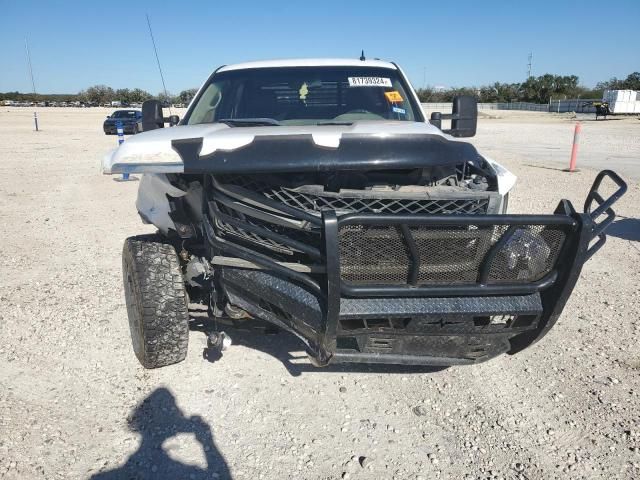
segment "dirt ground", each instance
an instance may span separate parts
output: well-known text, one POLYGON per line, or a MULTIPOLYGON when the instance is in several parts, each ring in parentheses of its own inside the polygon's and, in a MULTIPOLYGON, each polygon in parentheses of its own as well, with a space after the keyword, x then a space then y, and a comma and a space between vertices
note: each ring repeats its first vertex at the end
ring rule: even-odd
POLYGON ((578 173, 560 172, 568 161, 575 120, 561 115, 500 113, 500 118, 483 118, 473 142, 520 177, 509 204, 513 212, 551 213, 562 196, 581 206, 598 167, 618 169, 629 182, 629 192, 616 208, 618 217, 605 248, 589 262, 557 326, 540 343, 514 357, 503 356, 478 366, 432 370, 423 368, 340 366, 317 370, 309 364, 295 339, 285 334, 263 336, 250 332, 230 332, 235 344, 219 360, 202 358, 207 337, 196 328, 191 332, 189 355, 184 363, 149 372, 140 367, 131 349, 121 276, 121 248, 125 237, 154 230, 141 224, 134 208, 137 182, 121 183, 98 172, 102 154, 116 145, 116 137, 102 135, 101 123, 107 110, 39 109, 41 132, 33 132, 31 110, 1 108, 0 113, 0 224, 2 228, 0 284, 0 479, 157 478, 312 479, 551 478, 640 478, 640 461, 640 121, 631 119, 595 122, 585 118, 578 173))

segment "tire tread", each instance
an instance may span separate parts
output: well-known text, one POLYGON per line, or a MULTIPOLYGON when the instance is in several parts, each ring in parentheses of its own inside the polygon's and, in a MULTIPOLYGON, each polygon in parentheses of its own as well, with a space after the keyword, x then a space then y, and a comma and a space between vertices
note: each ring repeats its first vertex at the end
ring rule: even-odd
POLYGON ((132 341, 137 358, 145 368, 156 368, 180 362, 186 357, 188 345, 188 323, 189 317, 187 295, 178 257, 173 246, 165 242, 160 235, 141 235, 125 239, 123 250, 123 273, 132 341), (131 283, 127 278, 131 274, 131 283))

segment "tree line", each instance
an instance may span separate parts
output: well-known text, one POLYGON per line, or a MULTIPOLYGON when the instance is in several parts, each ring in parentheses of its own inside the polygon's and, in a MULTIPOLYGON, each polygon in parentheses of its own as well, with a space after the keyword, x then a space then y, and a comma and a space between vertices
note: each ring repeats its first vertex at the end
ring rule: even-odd
POLYGON ((479 87, 468 87, 441 89, 430 87, 419 89, 417 92, 421 102, 450 102, 457 95, 470 95, 476 97, 479 102, 487 103, 504 102, 517 102, 548 103, 552 99, 574 98, 595 99, 602 98, 604 90, 617 90, 621 89, 640 90, 640 71, 629 74, 623 81, 614 77, 606 81, 600 82, 592 89, 579 85, 579 78, 574 75, 564 76, 549 74, 528 78, 524 83, 503 83, 497 82, 493 84, 479 87))
POLYGON ((117 101, 123 104, 128 104, 141 103, 150 99, 157 99, 164 103, 174 104, 179 103, 188 104, 195 95, 197 91, 195 88, 184 90, 177 95, 161 93, 154 95, 140 88, 132 88, 114 89, 105 85, 94 85, 75 94, 40 94, 13 92, 0 93, 0 101, 7 100, 11 100, 21 102, 79 102, 89 105, 101 105, 117 101))
MULTIPOLYGON (((416 90, 421 102, 449 102, 457 95, 472 95, 482 102, 488 103, 501 102, 520 102, 547 103, 552 99, 573 98, 596 99, 602 98, 603 91, 608 89, 615 90, 619 89, 640 90, 640 72, 633 72, 624 79, 612 78, 597 84, 593 90, 580 85, 578 76, 573 75, 565 76, 549 74, 529 78, 523 83, 496 83, 479 87, 466 87, 441 89, 433 87, 427 87, 416 90)), ((154 95, 140 88, 114 89, 105 85, 94 85, 75 94, 40 94, 13 92, 0 93, 0 100, 11 100, 23 102, 80 102, 90 105, 100 105, 117 101, 124 104, 141 103, 146 100, 154 98, 164 103, 176 104, 177 103, 188 104, 197 92, 196 88, 186 89, 175 95, 162 92, 154 95)))

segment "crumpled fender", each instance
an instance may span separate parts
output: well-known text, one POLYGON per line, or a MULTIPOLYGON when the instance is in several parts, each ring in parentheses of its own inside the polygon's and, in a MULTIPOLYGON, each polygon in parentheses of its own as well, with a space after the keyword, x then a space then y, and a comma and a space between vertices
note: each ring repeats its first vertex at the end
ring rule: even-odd
POLYGON ((172 185, 165 174, 159 174, 149 173, 142 176, 138 190, 138 194, 136 205, 138 211, 144 222, 154 224, 162 233, 166 235, 169 229, 175 229, 174 221, 169 217, 170 206, 166 195, 174 197, 183 197, 188 193, 172 185))
POLYGON ((503 198, 515 185, 517 181, 517 176, 515 175, 503 166, 494 160, 490 158, 483 155, 483 157, 487 162, 492 169, 495 174, 497 178, 498 184, 498 191, 503 198))

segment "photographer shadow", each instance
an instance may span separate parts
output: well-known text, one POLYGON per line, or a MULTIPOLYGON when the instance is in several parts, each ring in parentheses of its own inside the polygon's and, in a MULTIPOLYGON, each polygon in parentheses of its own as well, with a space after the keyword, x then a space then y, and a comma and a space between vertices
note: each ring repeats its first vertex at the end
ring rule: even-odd
POLYGON ((167 388, 159 388, 154 391, 137 406, 129 421, 131 430, 140 433, 142 437, 138 450, 132 454, 122 466, 108 471, 98 473, 92 476, 91 480, 102 480, 190 479, 211 479, 226 480, 232 478, 226 462, 216 447, 210 426, 199 416, 186 417, 176 404, 173 394, 167 388), (193 434, 197 442, 201 445, 205 455, 207 467, 203 469, 198 466, 183 463, 170 457, 163 447, 165 441, 181 433, 193 434))

